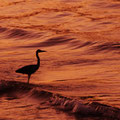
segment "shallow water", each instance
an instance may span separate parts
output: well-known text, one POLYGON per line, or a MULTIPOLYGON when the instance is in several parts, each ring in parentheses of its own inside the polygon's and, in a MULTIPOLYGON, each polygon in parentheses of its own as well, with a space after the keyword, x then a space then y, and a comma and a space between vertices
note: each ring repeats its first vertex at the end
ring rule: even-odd
MULTIPOLYGON (((40 53, 41 63, 40 69, 31 77, 30 83, 35 84, 40 84, 45 87, 42 88, 53 93, 57 93, 74 99, 83 100, 83 102, 87 102, 94 101, 120 108, 120 97, 119 93, 120 89, 120 40, 120 0, 101 0, 103 1, 95 0, 85 0, 87 1, 79 0, 17 0, 11 1, 7 0, 5 1, 1 1, 0 6, 0 79, 8 81, 16 81, 27 82, 27 76, 25 75, 15 73, 15 70, 23 66, 36 63, 36 59, 35 52, 38 49, 42 49, 48 51, 45 53, 40 53)), ((3 112, 3 119, 7 112, 9 118, 13 119, 7 111, 10 109, 5 109, 3 112)), ((11 106, 16 106, 17 99, 10 101, 11 106)), ((57 113, 53 109, 54 119, 59 120, 60 116, 56 117, 57 113)), ((43 110, 43 115, 49 119, 51 119, 46 113, 45 115, 43 110)), ((69 115, 65 115, 63 120, 68 119, 69 115)), ((9 108, 9 103, 7 100, 6 104, 7 108, 9 108)), ((23 106, 22 111, 26 111, 23 106)), ((34 117, 34 112, 30 114, 34 117)), ((77 119, 72 116, 71 119, 77 119)), ((20 105, 25 104, 20 102, 20 105)), ((18 113, 20 118, 21 113, 18 113)), ((40 114, 42 111, 37 112, 40 114)), ((31 109, 28 105, 28 109, 31 109)), ((1 111, 3 106, 6 106, 3 104, 1 111)))

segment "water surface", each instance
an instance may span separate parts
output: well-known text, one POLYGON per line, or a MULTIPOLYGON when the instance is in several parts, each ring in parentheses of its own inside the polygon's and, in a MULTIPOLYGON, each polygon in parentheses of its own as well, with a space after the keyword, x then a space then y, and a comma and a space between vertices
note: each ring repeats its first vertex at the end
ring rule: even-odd
MULTIPOLYGON (((38 49, 42 49, 48 52, 39 54, 41 61, 41 66, 39 70, 31 77, 30 83, 40 85, 38 84, 48 85, 43 89, 56 93, 75 99, 82 100, 86 102, 94 101, 120 108, 120 97, 119 93, 120 89, 120 40, 120 0, 101 0, 103 1, 95 0, 51 0, 17 0, 11 1, 7 0, 0 3, 0 80, 11 81, 16 81, 27 82, 27 75, 16 74, 15 70, 25 65, 36 63, 36 59, 35 52, 38 49)), ((3 100, 3 106, 0 108, 4 108, 5 106, 9 107, 9 103, 3 100)), ((11 106, 16 106, 16 99, 10 104, 14 104, 11 106)), ((8 109, 3 112, 6 117, 5 111, 9 117, 11 113, 7 113, 8 109)), ((26 111, 23 107, 21 111, 26 111)), ((24 104, 24 102, 20 102, 20 104, 24 104)), ((35 113, 31 113, 32 116, 35 113)), ((53 118, 57 120, 57 117, 53 118)), ((56 115, 57 113, 52 112, 56 115)), ((67 118, 62 118, 64 120, 67 118)))

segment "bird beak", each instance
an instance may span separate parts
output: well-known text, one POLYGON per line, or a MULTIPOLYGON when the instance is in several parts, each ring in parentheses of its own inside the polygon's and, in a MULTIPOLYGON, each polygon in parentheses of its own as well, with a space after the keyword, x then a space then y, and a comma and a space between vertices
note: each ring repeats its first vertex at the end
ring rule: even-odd
POLYGON ((47 52, 45 50, 41 50, 40 52, 47 52))

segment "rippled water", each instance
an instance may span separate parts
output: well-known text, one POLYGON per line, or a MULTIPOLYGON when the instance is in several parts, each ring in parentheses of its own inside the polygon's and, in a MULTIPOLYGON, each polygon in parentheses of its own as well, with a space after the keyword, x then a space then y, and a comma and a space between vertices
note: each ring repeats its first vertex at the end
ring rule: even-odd
MULTIPOLYGON (((16 81, 27 82, 27 76, 15 73, 15 70, 22 66, 31 64, 36 63, 36 59, 35 52, 38 49, 42 49, 48 51, 45 53, 40 53, 39 55, 41 59, 41 66, 39 70, 31 77, 30 83, 34 84, 47 85, 43 88, 54 93, 58 93, 64 96, 79 100, 84 99, 84 102, 95 101, 116 107, 120 107, 120 93, 119 95, 120 87, 120 21, 120 1, 118 0, 74 0, 9 0, 3 1, 1 0, 0 5, 0 79, 8 81, 16 81)), ((9 104, 16 104, 17 100, 16 100, 9 104)), ((7 106, 9 106, 8 102, 4 103, 7 106)), ((53 119, 57 120, 57 116, 53 119)), ((46 117, 50 118, 47 115, 43 117, 46 117)), ((2 107, 4 108, 4 104, 2 107)), ((53 114, 57 115, 56 113, 53 114)))

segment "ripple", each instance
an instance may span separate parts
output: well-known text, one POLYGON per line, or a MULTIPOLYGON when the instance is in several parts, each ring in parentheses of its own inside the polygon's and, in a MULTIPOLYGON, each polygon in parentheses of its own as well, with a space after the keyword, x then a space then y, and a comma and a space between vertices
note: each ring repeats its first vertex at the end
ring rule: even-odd
POLYGON ((106 43, 98 45, 93 48, 96 52, 101 51, 105 51, 105 50, 109 51, 114 50, 120 50, 120 43, 115 43, 117 44, 111 43, 106 43))
POLYGON ((7 28, 1 27, 0 28, 0 33, 2 33, 8 30, 7 28))
POLYGON ((59 45, 63 45, 68 43, 68 42, 73 40, 75 38, 67 38, 63 36, 58 36, 60 37, 51 38, 43 42, 38 43, 26 46, 19 46, 22 47, 47 47, 59 45))
POLYGON ((22 29, 10 29, 8 32, 7 38, 34 38, 42 36, 38 33, 33 33, 29 31, 26 31, 22 29))

